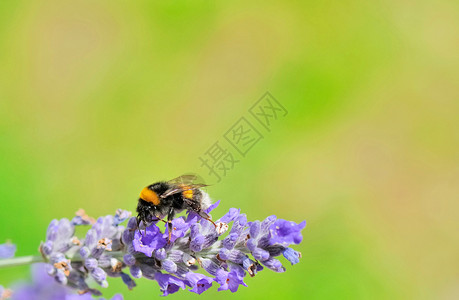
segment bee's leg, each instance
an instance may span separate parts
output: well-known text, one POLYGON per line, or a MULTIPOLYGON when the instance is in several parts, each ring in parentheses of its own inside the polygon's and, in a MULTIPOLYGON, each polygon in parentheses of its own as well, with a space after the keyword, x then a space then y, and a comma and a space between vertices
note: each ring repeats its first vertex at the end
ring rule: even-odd
POLYGON ((163 219, 158 218, 154 220, 152 220, 153 222, 157 221, 161 221, 165 223, 166 223, 168 222, 163 219))
MULTIPOLYGON (((140 223, 143 222, 140 218, 137 217, 136 222, 137 220, 137 229, 135 229, 139 231, 139 234, 143 234, 142 233, 140 229, 140 223)), ((145 230, 143 235, 145 238, 145 232, 146 234, 145 230)))
POLYGON ((217 225, 213 221, 208 214, 201 210, 200 210, 195 212, 199 214, 199 216, 200 216, 204 219, 211 222, 215 227, 216 229, 217 227, 217 225))
POLYGON ((174 208, 171 207, 169 210, 167 218, 168 219, 167 223, 168 227, 168 234, 169 238, 168 243, 170 243, 171 239, 172 230, 173 230, 172 220, 175 214, 175 212, 174 208))

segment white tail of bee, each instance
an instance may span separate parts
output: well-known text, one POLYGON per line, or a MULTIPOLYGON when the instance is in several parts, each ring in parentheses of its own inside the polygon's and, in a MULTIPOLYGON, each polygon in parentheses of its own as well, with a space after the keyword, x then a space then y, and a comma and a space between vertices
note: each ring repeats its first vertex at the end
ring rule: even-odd
POLYGON ((201 209, 204 210, 208 208, 212 203, 212 201, 209 195, 205 192, 201 190, 202 196, 201 205, 201 209))

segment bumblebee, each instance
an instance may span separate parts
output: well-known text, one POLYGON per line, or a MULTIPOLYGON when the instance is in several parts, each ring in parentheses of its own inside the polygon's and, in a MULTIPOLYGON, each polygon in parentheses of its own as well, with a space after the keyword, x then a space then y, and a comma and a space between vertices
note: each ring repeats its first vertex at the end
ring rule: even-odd
POLYGON ((217 225, 212 221, 210 217, 204 210, 210 206, 210 197, 200 189, 208 185, 202 183, 198 183, 198 176, 191 174, 186 174, 168 181, 162 181, 154 183, 144 188, 141 192, 138 201, 137 210, 137 228, 142 221, 146 226, 151 222, 160 220, 168 224, 169 242, 171 238, 172 228, 172 221, 175 215, 184 210, 196 212, 201 217, 211 222, 215 226, 217 225), (163 219, 167 216, 167 222, 163 219))

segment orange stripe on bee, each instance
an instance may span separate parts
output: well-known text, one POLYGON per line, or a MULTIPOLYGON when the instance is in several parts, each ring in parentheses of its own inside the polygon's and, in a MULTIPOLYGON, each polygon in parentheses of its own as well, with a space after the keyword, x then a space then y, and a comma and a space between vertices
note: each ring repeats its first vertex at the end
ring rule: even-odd
POLYGON ((187 198, 188 199, 192 199, 193 197, 193 191, 190 186, 182 184, 180 184, 179 187, 183 190, 182 193, 183 197, 187 198))
POLYGON ((147 187, 145 187, 141 192, 139 197, 145 201, 152 203, 155 205, 159 205, 160 201, 158 196, 155 192, 151 190, 147 187))
POLYGON ((193 191, 194 190, 191 189, 183 191, 183 193, 182 193, 185 198, 192 199, 193 197, 193 191))

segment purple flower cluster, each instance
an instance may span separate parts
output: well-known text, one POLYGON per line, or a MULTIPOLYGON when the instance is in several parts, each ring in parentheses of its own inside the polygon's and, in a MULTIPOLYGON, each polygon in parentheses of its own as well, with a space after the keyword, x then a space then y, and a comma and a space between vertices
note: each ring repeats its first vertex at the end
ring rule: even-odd
MULTIPOLYGON (((91 281, 103 287, 108 287, 107 277, 120 277, 130 290, 137 285, 132 278, 145 278, 157 281, 164 296, 189 287, 189 291, 200 294, 216 283, 219 291, 224 290, 237 291, 240 285, 246 286, 243 278, 248 274, 253 277, 265 267, 277 272, 284 272, 285 269, 276 257, 283 255, 291 264, 299 263, 300 253, 288 246, 302 242, 301 230, 306 226, 304 221, 298 224, 271 216, 262 221, 248 222, 245 214, 241 214, 239 209, 232 208, 216 222, 217 228, 210 222, 191 211, 187 216, 178 217, 172 220, 173 229, 170 242, 167 226, 163 232, 156 222, 138 227, 136 218, 126 211, 118 210, 114 216, 110 215, 93 220, 80 211, 73 220, 53 220, 49 226, 46 240, 40 248, 43 256, 48 260, 47 271, 58 282, 83 292, 100 296, 100 291, 92 287, 91 281), (84 239, 78 239, 75 235, 75 226, 91 225, 84 239), (200 268, 206 271, 206 275, 196 272, 200 268), (126 228, 119 224, 128 219, 126 228), (229 229, 230 222, 233 226, 229 229)), ((219 205, 218 201, 206 210, 207 215, 219 205)))
MULTIPOLYGON (((122 272, 124 265, 122 261, 123 251, 125 247, 121 241, 121 236, 124 230, 124 226, 119 225, 125 220, 130 217, 131 213, 122 210, 118 210, 115 215, 108 215, 97 219, 96 221, 84 214, 81 209, 71 221, 67 219, 56 220, 52 220, 47 231, 46 240, 40 247, 41 252, 48 262, 47 269, 48 274, 54 277, 58 283, 72 287, 83 293, 88 293, 96 295, 101 295, 100 291, 94 288, 90 288, 88 282, 93 281, 103 287, 108 287, 107 276, 116 277, 130 277, 126 274, 122 272), (85 238, 80 240, 75 234, 75 226, 92 225, 90 229, 86 232, 85 238)), ((128 287, 132 288, 132 283, 128 287)))

